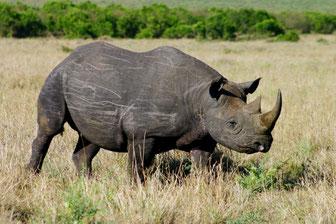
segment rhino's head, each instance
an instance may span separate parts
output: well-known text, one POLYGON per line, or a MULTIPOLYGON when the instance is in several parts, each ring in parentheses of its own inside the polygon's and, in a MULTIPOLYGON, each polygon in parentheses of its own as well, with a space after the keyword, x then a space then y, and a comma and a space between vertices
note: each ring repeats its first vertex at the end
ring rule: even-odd
POLYGON ((270 111, 266 113, 261 113, 261 98, 259 97, 248 105, 246 102, 246 95, 254 92, 258 86, 260 78, 254 81, 242 83, 234 83, 223 79, 211 83, 209 92, 212 99, 211 105, 204 114, 205 124, 209 133, 216 142, 236 151, 245 153, 266 152, 270 149, 273 139, 271 133, 280 114, 282 105, 282 99, 280 89, 278 92, 277 101, 274 108, 270 111))

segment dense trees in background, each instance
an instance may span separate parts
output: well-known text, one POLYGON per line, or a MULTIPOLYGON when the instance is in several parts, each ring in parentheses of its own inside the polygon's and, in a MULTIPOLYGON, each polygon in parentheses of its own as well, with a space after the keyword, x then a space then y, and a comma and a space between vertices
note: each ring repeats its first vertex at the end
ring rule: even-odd
POLYGON ((128 9, 116 4, 105 7, 101 7, 89 2, 75 4, 70 1, 49 1, 40 8, 34 8, 20 3, 13 5, 6 3, 0 3, 0 37, 18 37, 59 36, 70 38, 95 38, 101 36, 106 36, 122 38, 187 38, 232 40, 265 38, 266 37, 276 37, 275 40, 288 40, 295 41, 299 39, 297 33, 332 33, 336 28, 336 15, 326 15, 311 12, 303 13, 284 13, 273 15, 263 10, 243 9, 238 10, 213 8, 209 10, 189 11, 183 8, 170 8, 161 4, 155 4, 151 6, 145 6, 140 9, 128 9))

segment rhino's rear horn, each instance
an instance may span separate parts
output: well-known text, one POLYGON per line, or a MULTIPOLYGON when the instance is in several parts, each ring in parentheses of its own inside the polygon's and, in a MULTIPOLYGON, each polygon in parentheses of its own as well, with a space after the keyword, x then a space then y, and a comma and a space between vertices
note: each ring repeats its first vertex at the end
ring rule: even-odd
POLYGON ((282 106, 282 97, 281 92, 282 91, 278 90, 277 101, 273 109, 270 111, 261 115, 260 116, 260 122, 265 129, 265 131, 269 131, 270 132, 272 131, 277 120, 281 112, 282 106))
POLYGON ((245 109, 251 114, 261 113, 261 96, 259 96, 259 97, 254 100, 254 101, 250 103, 245 106, 245 109))

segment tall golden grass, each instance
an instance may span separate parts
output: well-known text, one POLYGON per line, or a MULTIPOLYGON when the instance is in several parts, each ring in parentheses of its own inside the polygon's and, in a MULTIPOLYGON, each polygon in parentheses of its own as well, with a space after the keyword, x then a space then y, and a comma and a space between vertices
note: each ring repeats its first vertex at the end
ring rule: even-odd
POLYGON ((93 162, 93 178, 89 179, 77 177, 71 157, 78 135, 66 125, 64 136, 55 137, 49 149, 41 174, 36 176, 26 172, 23 166, 28 162, 31 152, 31 145, 37 130, 36 116, 37 98, 42 85, 49 72, 68 55, 67 48, 71 49, 94 40, 32 39, 0 39, 0 223, 177 223, 336 223, 336 36, 303 36, 299 43, 257 41, 239 42, 180 40, 130 40, 106 39, 113 44, 133 51, 146 51, 162 45, 174 46, 210 65, 230 80, 238 82, 251 80, 259 77, 263 78, 257 91, 248 101, 262 95, 262 107, 264 111, 271 109, 275 102, 278 87, 283 91, 283 111, 273 132, 274 141, 271 150, 266 154, 245 155, 234 152, 219 146, 216 154, 221 160, 216 160, 221 164, 213 167, 216 172, 198 173, 185 162, 189 154, 173 151, 157 156, 153 169, 148 173, 146 185, 135 186, 131 185, 127 171, 127 156, 123 154, 101 150, 93 162), (182 171, 191 172, 188 176, 182 171))

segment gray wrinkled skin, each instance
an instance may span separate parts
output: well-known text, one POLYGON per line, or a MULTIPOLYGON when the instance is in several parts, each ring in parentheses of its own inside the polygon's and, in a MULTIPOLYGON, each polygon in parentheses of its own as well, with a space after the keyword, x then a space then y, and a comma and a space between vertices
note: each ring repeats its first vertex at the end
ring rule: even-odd
POLYGON ((150 165, 154 155, 175 148, 190 152, 195 161, 197 166, 206 165, 209 156, 213 151, 217 142, 239 152, 252 153, 260 151, 267 152, 271 146, 272 140, 271 132, 276 120, 272 114, 261 121, 260 105, 254 105, 246 104, 246 94, 254 92, 258 85, 259 80, 239 84, 231 82, 222 77, 219 73, 202 62, 172 47, 160 47, 148 52, 138 53, 129 51, 101 42, 96 42, 79 47, 50 73, 42 88, 38 101, 38 134, 32 145, 32 154, 28 168, 36 172, 40 171, 45 156, 52 138, 63 130, 63 126, 66 122, 79 133, 78 142, 73 155, 73 159, 78 170, 90 173, 92 160, 101 148, 118 152, 127 152, 129 156, 130 171, 134 179, 144 182, 143 170, 150 165))

